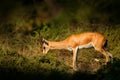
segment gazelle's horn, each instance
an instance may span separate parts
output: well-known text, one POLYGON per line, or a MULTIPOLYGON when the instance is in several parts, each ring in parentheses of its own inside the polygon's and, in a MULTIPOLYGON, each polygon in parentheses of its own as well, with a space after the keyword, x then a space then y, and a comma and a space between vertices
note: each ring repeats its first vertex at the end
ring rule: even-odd
POLYGON ((43 38, 40 32, 39 33, 39 41, 42 46, 43 43, 43 38))
POLYGON ((41 45, 44 43, 48 45, 49 45, 47 40, 43 38, 41 34, 39 32, 39 40, 41 45))

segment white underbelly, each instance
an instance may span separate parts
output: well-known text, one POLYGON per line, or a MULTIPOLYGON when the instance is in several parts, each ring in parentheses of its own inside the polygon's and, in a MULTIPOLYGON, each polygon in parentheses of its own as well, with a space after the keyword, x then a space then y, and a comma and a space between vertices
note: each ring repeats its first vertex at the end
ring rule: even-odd
MULTIPOLYGON (((90 43, 83 45, 77 46, 76 48, 78 49, 89 48, 93 47, 93 43, 91 41, 90 43)), ((73 48, 68 48, 69 51, 73 51, 73 48)))
POLYGON ((93 47, 93 43, 91 41, 90 43, 83 45, 78 46, 79 49, 85 48, 89 48, 93 47))

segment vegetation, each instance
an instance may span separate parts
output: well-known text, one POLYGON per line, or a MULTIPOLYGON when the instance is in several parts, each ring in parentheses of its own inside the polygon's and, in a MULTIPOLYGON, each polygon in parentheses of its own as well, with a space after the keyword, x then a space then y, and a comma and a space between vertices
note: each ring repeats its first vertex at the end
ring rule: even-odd
POLYGON ((120 1, 118 0, 93 0, 89 2, 89 0, 33 0, 19 0, 17 1, 13 0, 9 1, 5 0, 1 1, 0 14, 0 70, 0 78, 3 79, 14 79, 19 80, 23 79, 32 80, 34 79, 41 80, 86 80, 90 79, 95 80, 119 80, 120 64, 120 42, 119 44, 120 38, 120 25, 119 21, 120 17, 120 8, 119 10, 120 5, 120 1), (39 42, 39 32, 41 33, 44 38, 48 40, 59 41, 64 39, 68 36, 72 34, 82 33, 83 32, 88 32, 86 31, 99 32, 106 36, 108 43, 106 50, 110 52, 113 55, 114 59, 113 63, 109 63, 106 65, 104 65, 104 57, 100 53, 96 51, 92 48, 90 49, 85 49, 79 50, 78 61, 77 60, 78 67, 78 71, 74 71, 70 66, 72 62, 72 52, 71 52, 64 50, 54 50, 45 55, 42 54, 41 50, 41 46, 39 42), (94 61, 96 58, 100 60, 99 62, 94 61))

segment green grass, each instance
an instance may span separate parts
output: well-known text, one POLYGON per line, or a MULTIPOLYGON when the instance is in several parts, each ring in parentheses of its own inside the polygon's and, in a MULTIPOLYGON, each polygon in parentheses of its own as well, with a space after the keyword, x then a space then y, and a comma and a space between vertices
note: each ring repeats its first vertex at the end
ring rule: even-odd
POLYGON ((7 51, 9 52, 1 52, 2 55, 0 55, 0 78, 3 79, 15 79, 19 80, 24 79, 31 80, 35 79, 40 80, 52 80, 54 79, 61 80, 65 79, 70 80, 78 80, 80 79, 87 80, 88 78, 94 80, 104 79, 107 80, 115 80, 113 79, 119 80, 119 74, 120 68, 119 70, 120 64, 120 60, 118 58, 114 58, 114 62, 107 65, 106 66, 104 65, 99 68, 97 72, 93 73, 87 70, 90 69, 91 65, 90 67, 91 63, 93 67, 93 64, 94 66, 94 70, 96 68, 95 66, 96 66, 100 65, 92 62, 91 61, 90 59, 89 62, 84 61, 79 63, 81 63, 81 69, 79 71, 75 72, 72 71, 72 69, 65 65, 64 62, 56 57, 55 58, 55 54, 51 53, 45 56, 33 56, 25 57, 13 51, 14 52, 7 51))
MULTIPOLYGON (((41 45, 36 43, 36 41, 38 38, 38 34, 37 30, 36 33, 34 35, 28 34, 30 35, 19 35, 20 33, 15 34, 12 38, 8 39, 8 37, 1 38, 0 60, 0 72, 1 76, 0 77, 3 79, 28 79, 48 80, 48 79, 52 80, 53 79, 59 79, 57 80, 65 79, 72 80, 82 78, 83 80, 87 80, 89 78, 95 80, 103 79, 108 80, 113 80, 115 76, 117 80, 119 79, 119 74, 117 74, 119 71, 119 61, 120 57, 119 53, 120 51, 119 42, 119 38, 120 36, 118 35, 120 28, 118 27, 119 25, 113 29, 112 26, 102 30, 102 28, 98 26, 96 31, 97 31, 103 34, 107 37, 108 41, 108 45, 106 49, 107 50, 112 54, 113 54, 114 60, 114 62, 109 64, 105 66, 104 64, 104 60, 105 60, 104 56, 99 53, 92 48, 90 49, 85 49, 79 50, 78 58, 77 62, 77 66, 78 70, 76 73, 70 66, 72 63, 72 52, 71 52, 64 50, 56 50, 50 51, 47 55, 43 55, 41 52, 41 45), (95 60, 96 58, 100 60, 100 62, 95 62, 95 60), (112 75, 113 73, 113 72, 117 75, 112 75)), ((84 32, 84 30, 80 28, 75 28, 76 32, 73 32, 75 31, 69 29, 69 27, 64 28, 60 27, 56 29, 54 28, 52 29, 53 26, 51 26, 51 28, 49 28, 46 23, 46 31, 44 26, 42 30, 40 30, 40 31, 46 39, 51 40, 57 41, 62 40, 71 34, 76 33, 80 33, 84 32), (55 33, 55 34, 53 33, 54 31, 55 33), (51 36, 52 34, 52 38, 51 36)), ((84 29, 92 31, 93 27, 92 29, 87 26, 84 29)))

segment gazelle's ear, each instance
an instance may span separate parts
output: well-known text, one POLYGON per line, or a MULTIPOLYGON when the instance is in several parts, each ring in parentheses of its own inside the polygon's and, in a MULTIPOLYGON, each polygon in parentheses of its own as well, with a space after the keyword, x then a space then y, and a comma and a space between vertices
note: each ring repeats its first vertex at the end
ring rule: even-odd
POLYGON ((42 42, 46 44, 46 45, 50 45, 49 44, 47 40, 43 38, 42 42))
POLYGON ((46 42, 45 41, 44 37, 43 39, 42 37, 42 43, 46 42))
POLYGON ((42 40, 43 42, 47 40, 43 38, 42 40))

